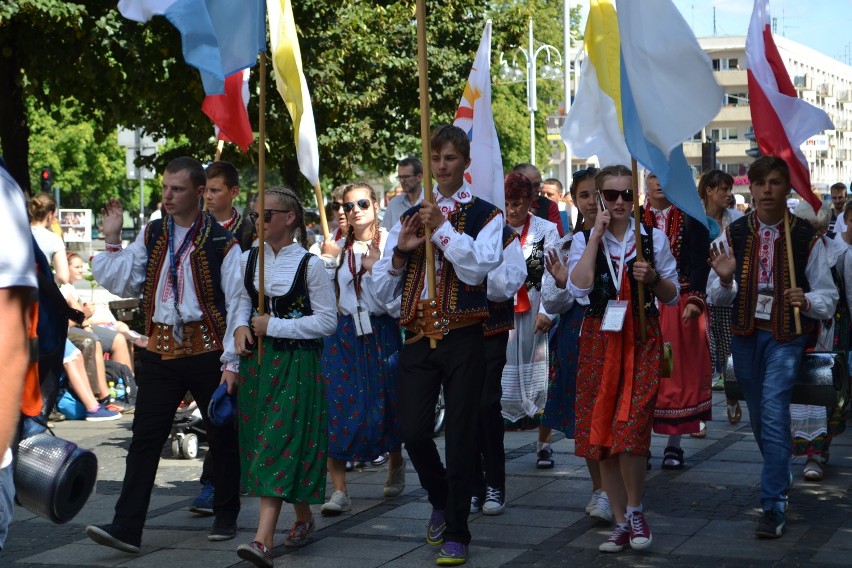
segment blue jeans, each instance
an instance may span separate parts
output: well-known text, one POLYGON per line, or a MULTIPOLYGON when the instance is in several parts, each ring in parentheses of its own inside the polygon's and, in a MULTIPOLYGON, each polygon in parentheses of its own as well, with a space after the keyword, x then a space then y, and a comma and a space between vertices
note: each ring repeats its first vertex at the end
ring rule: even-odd
MULTIPOLYGON (((6 538, 8 534, 8 529, 13 519, 15 490, 13 480, 13 472, 14 462, 4 468, 0 469, 0 552, 4 547, 6 538)), ((3 456, 2 450, 0 450, 0 460, 3 456)))
POLYGON ((791 420, 789 408, 793 386, 800 367, 805 345, 805 336, 801 336, 788 343, 777 343, 770 332, 757 329, 751 336, 732 336, 731 349, 737 381, 741 387, 749 410, 751 426, 764 460, 761 476, 761 502, 764 510, 785 510, 790 480, 792 446, 790 430, 791 420))

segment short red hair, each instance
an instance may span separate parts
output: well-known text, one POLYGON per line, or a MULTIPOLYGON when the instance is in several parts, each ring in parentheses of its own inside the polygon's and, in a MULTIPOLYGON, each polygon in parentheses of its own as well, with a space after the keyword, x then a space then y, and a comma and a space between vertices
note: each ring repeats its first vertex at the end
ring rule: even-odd
POLYGON ((533 195, 533 189, 532 182, 523 174, 516 172, 512 172, 504 177, 505 200, 531 199, 533 195))

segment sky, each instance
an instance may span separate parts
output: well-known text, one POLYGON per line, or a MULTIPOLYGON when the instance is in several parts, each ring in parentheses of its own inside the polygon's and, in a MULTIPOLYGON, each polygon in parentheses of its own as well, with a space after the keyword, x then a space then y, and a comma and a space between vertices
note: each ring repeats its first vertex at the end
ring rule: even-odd
MULTIPOLYGON (((778 20, 776 33, 848 64, 852 64, 852 0, 770 0, 770 15, 778 20)), ((752 0, 672 0, 697 37, 714 35, 713 7, 716 13, 715 21, 716 35, 746 35, 753 6, 752 0)), ((583 5, 583 28, 588 10, 588 1, 572 3, 583 5)))

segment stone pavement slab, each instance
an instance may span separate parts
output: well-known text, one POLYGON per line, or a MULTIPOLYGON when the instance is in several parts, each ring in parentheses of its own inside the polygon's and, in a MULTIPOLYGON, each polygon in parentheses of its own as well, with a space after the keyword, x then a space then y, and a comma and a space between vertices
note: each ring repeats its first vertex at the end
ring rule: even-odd
MULTIPOLYGON (((794 460, 793 469, 796 480, 792 493, 787 535, 775 541, 756 540, 752 534, 759 515, 759 477, 761 458, 745 416, 738 426, 726 423, 724 396, 714 393, 714 412, 719 419, 709 423, 706 439, 683 438, 687 468, 675 472, 658 469, 666 439, 655 435, 652 439, 652 470, 648 472, 644 504, 655 539, 650 551, 603 554, 596 549, 612 529, 586 518, 584 509, 592 489, 584 460, 573 455, 573 442, 554 432, 555 469, 535 469, 535 431, 506 433, 508 506, 502 516, 471 515, 469 523, 473 537, 468 566, 615 567, 634 566, 691 568, 758 566, 852 566, 852 436, 843 434, 833 442, 831 459, 823 483, 805 483, 800 477, 803 460, 794 460)), ((252 540, 257 523, 258 499, 244 497, 237 540, 213 543, 205 539, 213 520, 186 511, 200 487, 201 459, 174 459, 169 448, 164 448, 140 555, 129 555, 96 545, 83 535, 86 523, 109 523, 120 488, 132 417, 109 423, 63 422, 56 425, 56 433, 94 450, 99 457, 99 479, 95 492, 77 518, 64 525, 54 525, 18 507, 5 550, 0 553, 0 566, 52 568, 114 566, 165 568, 191 568, 248 567, 235 554, 236 545, 252 540)), ((380 493, 387 474, 387 467, 358 469, 347 476, 354 510, 336 517, 322 517, 314 507, 317 530, 310 545, 294 551, 283 546, 283 537, 293 520, 292 507, 283 506, 274 553, 276 567, 432 567, 439 549, 424 543, 424 531, 431 509, 410 462, 407 467, 405 492, 395 499, 384 499, 380 493)), ((435 440, 442 450, 443 437, 435 440)))

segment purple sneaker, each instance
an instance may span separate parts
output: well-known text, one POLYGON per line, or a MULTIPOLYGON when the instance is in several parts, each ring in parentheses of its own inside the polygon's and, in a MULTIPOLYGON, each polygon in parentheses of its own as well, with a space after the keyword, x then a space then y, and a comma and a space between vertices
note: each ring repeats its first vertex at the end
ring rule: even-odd
POLYGON ((427 529, 426 542, 431 545, 440 545, 444 540, 443 536, 446 528, 445 513, 443 510, 433 509, 427 529))
POLYGON ((435 563, 440 566, 455 566, 465 564, 467 559, 468 549, 467 545, 459 542, 451 541, 446 541, 442 546, 435 563))
POLYGON ((621 552, 630 542, 630 532, 627 527, 616 525, 613 531, 606 541, 599 546, 599 551, 604 552, 621 552))
POLYGON ((86 421, 106 421, 117 420, 121 417, 121 413, 108 409, 105 405, 101 404, 95 411, 86 411, 86 421))

